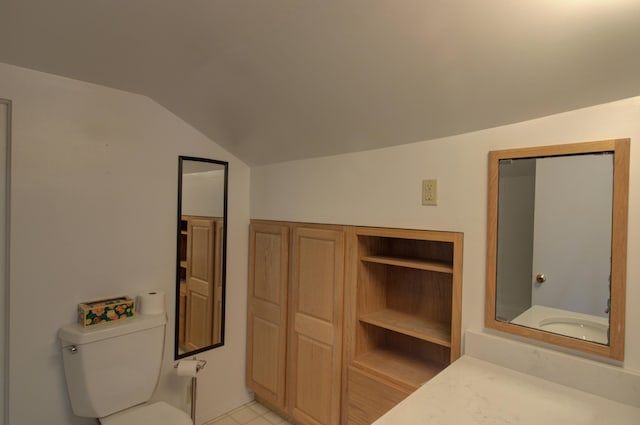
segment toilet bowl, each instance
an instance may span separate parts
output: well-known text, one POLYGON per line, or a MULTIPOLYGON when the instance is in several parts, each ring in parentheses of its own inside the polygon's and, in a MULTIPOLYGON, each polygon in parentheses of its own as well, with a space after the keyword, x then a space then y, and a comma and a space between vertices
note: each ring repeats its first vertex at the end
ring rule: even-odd
POLYGON ((164 402, 157 402, 152 404, 146 404, 134 407, 99 419, 101 425, 193 425, 193 423, 187 414, 164 402))
POLYGON ((98 418, 102 425, 193 425, 191 418, 184 412, 164 402, 148 403, 156 387, 161 369, 166 321, 166 314, 150 315, 139 314, 134 317, 84 328, 78 323, 69 324, 61 328, 57 334, 61 342, 66 382, 73 412, 78 416, 98 418))

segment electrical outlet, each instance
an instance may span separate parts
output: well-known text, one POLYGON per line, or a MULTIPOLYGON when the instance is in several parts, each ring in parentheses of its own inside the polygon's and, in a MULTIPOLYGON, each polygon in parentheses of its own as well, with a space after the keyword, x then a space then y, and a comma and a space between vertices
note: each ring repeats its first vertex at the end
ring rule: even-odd
POLYGON ((437 197, 437 179, 429 179, 427 180, 423 180, 422 185, 422 205, 426 205, 433 206, 437 205, 438 198, 437 197))

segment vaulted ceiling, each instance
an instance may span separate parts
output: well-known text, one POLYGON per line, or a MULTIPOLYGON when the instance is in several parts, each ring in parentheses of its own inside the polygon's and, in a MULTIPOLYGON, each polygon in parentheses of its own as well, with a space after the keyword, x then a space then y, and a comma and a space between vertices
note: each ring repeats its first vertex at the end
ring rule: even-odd
POLYGON ((640 0, 60 0, 0 0, 0 61, 149 96, 249 164, 262 164, 415 142, 524 120, 640 94, 640 0))

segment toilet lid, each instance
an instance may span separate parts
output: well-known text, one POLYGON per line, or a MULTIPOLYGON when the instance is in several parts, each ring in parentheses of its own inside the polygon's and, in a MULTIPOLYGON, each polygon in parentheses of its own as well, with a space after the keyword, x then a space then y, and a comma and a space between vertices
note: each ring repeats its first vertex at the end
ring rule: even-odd
POLYGON ((193 425, 193 423, 188 415, 184 412, 164 402, 156 402, 156 403, 137 406, 114 414, 100 419, 101 425, 193 425))

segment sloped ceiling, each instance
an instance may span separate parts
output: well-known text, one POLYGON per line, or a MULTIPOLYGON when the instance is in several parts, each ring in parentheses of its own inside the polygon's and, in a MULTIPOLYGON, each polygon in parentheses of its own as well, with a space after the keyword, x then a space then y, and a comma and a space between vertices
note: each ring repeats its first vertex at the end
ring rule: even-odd
POLYGON ((410 143, 515 122, 640 94, 640 0, 139 0, 0 0, 0 61, 11 64, 121 89, 151 97, 249 164, 254 165, 410 143))

